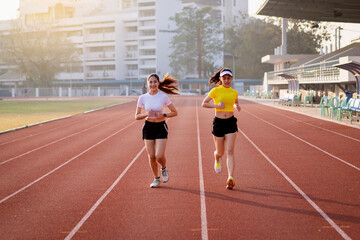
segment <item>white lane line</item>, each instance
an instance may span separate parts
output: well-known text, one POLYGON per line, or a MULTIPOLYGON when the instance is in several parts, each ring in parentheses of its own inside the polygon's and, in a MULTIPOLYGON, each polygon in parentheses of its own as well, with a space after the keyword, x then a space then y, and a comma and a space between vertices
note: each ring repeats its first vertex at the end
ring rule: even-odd
POLYGON ((284 117, 288 118, 295 121, 303 123, 316 128, 321 129, 328 132, 344 137, 355 141, 360 142, 360 139, 358 139, 342 134, 332 130, 321 127, 308 123, 304 121, 299 120, 288 116, 284 114, 279 113, 265 109, 264 110, 266 111, 277 114, 284 117))
POLYGON ((115 181, 107 190, 97 201, 91 208, 77 224, 74 228, 67 236, 65 239, 66 240, 70 240, 76 233, 87 220, 102 202, 107 196, 114 188, 119 182, 130 168, 144 151, 145 149, 145 145, 120 175, 115 181))
POLYGON ((265 120, 260 118, 253 114, 245 110, 243 111, 254 117, 276 128, 299 140, 312 147, 320 151, 333 158, 334 158, 339 161, 359 171, 360 171, 360 168, 352 164, 347 162, 336 156, 335 156, 328 152, 306 141, 287 131, 265 120))
POLYGON ((89 151, 99 145, 127 128, 136 123, 137 122, 132 122, 123 128, 112 134, 95 144, 85 150, 79 154, 75 156, 66 162, 57 167, 51 171, 32 182, 20 189, 4 198, 0 200, 0 204, 4 202, 10 198, 14 196, 28 188, 35 184, 43 179, 61 168, 71 162, 75 159, 89 151))
POLYGON ((22 157, 36 151, 44 148, 51 145, 61 141, 79 134, 85 132, 98 126, 106 123, 113 120, 114 119, 110 119, 95 125, 89 128, 87 128, 78 132, 75 133, 62 138, 36 148, 24 153, 9 159, 2 162, 0 162, 0 166, 4 164, 14 160, 18 158, 22 157))
MULTIPOLYGON (((14 131, 19 130, 30 127, 42 124, 51 122, 68 118, 70 118, 76 115, 75 113, 74 115, 70 115, 62 117, 52 119, 24 126, 16 128, 3 131, 0 132, 0 134, 6 133, 14 131)), ((128 102, 122 102, 124 103, 114 104, 109 106, 96 109, 84 112, 83 113, 83 114, 87 114, 92 112, 101 110, 117 106, 128 102)), ((21 138, 12 140, 8 142, 1 143, 0 146, 10 143, 20 140, 25 139, 29 137, 38 135, 43 133, 36 133, 38 134, 33 134, 26 137, 21 138)), ((52 131, 58 128, 62 128, 61 127, 57 127, 50 130, 48 131, 52 131)), ((71 124, 66 124, 68 125, 72 124, 70 123, 71 124)), ((62 127, 64 127, 63 125, 62 127)))
MULTIPOLYGON (((48 129, 40 132, 38 132, 31 134, 27 135, 27 136, 15 139, 5 142, 1 143, 0 146, 1 146, 12 143, 29 138, 34 137, 38 135, 46 134, 50 132, 52 132, 58 129, 62 129, 67 127, 71 125, 73 125, 77 123, 76 119, 75 121, 70 122, 61 126, 60 126, 53 128, 48 129)), ((70 118, 74 116, 73 114, 72 116, 64 117, 56 119, 57 120, 61 120, 65 118, 70 118)))
POLYGON ((10 129, 0 132, 0 134, 6 133, 14 131, 19 130, 30 127, 42 124, 51 122, 67 118, 69 118, 72 116, 70 115, 62 117, 59 118, 56 118, 40 122, 36 123, 23 126, 12 129, 10 129))
POLYGON ((208 240, 207 217, 206 214, 206 209, 205 192, 203 175, 202 160, 201 148, 200 137, 199 123, 198 108, 197 99, 196 101, 196 110, 197 130, 198 150, 199 171, 200 191, 201 214, 201 224, 202 240, 208 240))
POLYGON ((263 157, 281 174, 301 195, 324 219, 345 239, 348 240, 352 239, 331 219, 315 202, 314 202, 286 175, 274 162, 272 162, 268 156, 264 154, 258 146, 243 132, 239 129, 240 133, 248 140, 263 157))
MULTIPOLYGON (((41 132, 38 132, 34 134, 27 135, 27 136, 15 139, 5 142, 1 143, 0 146, 2 146, 8 144, 13 143, 17 141, 23 140, 29 138, 34 137, 38 135, 45 134, 53 131, 59 128, 63 128, 62 127, 59 127, 51 129, 41 132)), ((72 123, 68 124, 66 125, 72 125, 70 124, 72 123)))
POLYGON ((98 200, 74 228, 68 235, 65 239, 66 240, 70 240, 87 220, 101 203, 106 197, 113 189, 118 183, 130 168, 133 164, 135 162, 145 149, 145 145, 140 151, 134 158, 127 167, 115 181, 109 188, 98 200))

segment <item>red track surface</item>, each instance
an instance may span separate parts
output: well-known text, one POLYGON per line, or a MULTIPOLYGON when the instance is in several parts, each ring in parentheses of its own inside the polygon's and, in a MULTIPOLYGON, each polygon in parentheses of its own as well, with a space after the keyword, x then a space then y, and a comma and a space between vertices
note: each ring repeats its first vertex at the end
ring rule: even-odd
POLYGON ((178 108, 179 116, 168 121, 170 132, 166 153, 170 177, 170 181, 157 189, 150 189, 149 185, 153 179, 141 138, 142 121, 134 121, 135 101, 107 109, 52 122, 0 135, 0 239, 222 239, 360 239, 360 130, 353 128, 241 100, 242 111, 236 114, 240 131, 237 136, 236 149, 235 188, 231 192, 225 188, 227 175, 224 161, 222 174, 216 174, 213 169, 213 154, 214 148, 211 132, 213 110, 200 108, 202 97, 174 97, 174 105, 178 108))

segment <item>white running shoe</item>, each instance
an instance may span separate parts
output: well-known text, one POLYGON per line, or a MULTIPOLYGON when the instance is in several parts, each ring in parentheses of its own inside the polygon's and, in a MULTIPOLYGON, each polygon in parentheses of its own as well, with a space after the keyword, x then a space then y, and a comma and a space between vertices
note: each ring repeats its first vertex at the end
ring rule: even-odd
POLYGON ((219 174, 220 172, 221 174, 222 169, 221 164, 221 160, 217 161, 215 159, 214 168, 215 172, 219 174))
POLYGON ((155 188, 159 187, 160 183, 160 179, 159 178, 155 178, 154 180, 150 185, 151 188, 155 188))
POLYGON ((162 182, 165 183, 169 181, 169 176, 168 171, 165 167, 165 169, 161 170, 162 178, 162 182))

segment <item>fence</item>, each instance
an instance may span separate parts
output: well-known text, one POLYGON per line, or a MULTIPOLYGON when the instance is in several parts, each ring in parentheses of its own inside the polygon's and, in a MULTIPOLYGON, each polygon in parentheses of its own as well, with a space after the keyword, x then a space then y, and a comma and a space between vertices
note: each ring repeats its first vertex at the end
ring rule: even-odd
POLYGON ((139 87, 120 86, 120 87, 67 87, 40 88, 0 88, 0 97, 20 98, 23 97, 85 97, 101 97, 122 96, 139 95, 142 93, 142 89, 139 87))
POLYGON ((269 72, 267 76, 269 84, 287 84, 288 82, 287 80, 279 76, 279 74, 286 74, 291 76, 298 80, 300 84, 305 84, 328 83, 340 82, 340 73, 339 68, 333 66, 334 64, 338 64, 340 60, 333 60, 335 61, 324 62, 303 66, 285 69, 277 71, 269 72))

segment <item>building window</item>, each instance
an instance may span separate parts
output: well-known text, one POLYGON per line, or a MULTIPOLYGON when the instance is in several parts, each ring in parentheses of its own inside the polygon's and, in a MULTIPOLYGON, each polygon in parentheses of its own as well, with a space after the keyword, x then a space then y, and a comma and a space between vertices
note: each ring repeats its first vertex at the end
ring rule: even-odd
POLYGON ((120 2, 122 9, 131 8, 133 8, 137 6, 137 0, 120 0, 120 2))
POLYGON ((99 65, 97 66, 91 66, 90 65, 89 70, 93 71, 97 71, 110 70, 115 70, 115 65, 99 65))
POLYGON ((142 17, 154 17, 155 15, 155 10, 151 9, 149 10, 144 10, 139 12, 139 15, 142 17))
POLYGON ((155 50, 142 50, 141 53, 141 55, 145 56, 149 56, 154 55, 156 54, 155 50))
POLYGON ((222 18, 221 15, 222 17, 221 10, 212 10, 211 13, 211 15, 213 19, 217 19, 217 20, 221 21, 222 18))
POLYGON ((236 7, 236 0, 233 1, 234 7, 236 7))
POLYGON ((59 3, 55 5, 55 18, 58 19, 63 18, 64 14, 64 8, 62 4, 60 3, 59 3))
POLYGON ((138 68, 138 66, 136 65, 129 65, 127 66, 128 70, 137 70, 138 68))
POLYGON ((90 28, 89 31, 90 34, 94 34, 107 33, 111 33, 115 32, 115 28, 113 27, 107 27, 103 28, 90 28))

